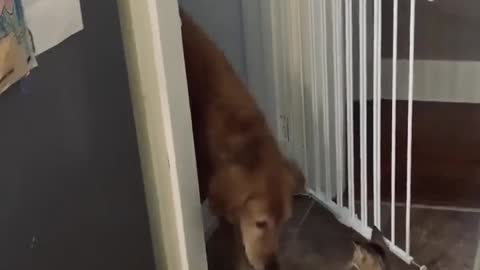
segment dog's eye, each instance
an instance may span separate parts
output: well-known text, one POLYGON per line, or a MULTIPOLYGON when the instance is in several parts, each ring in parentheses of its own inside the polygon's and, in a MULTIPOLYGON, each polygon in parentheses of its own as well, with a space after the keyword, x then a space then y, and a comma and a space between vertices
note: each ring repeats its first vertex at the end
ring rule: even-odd
POLYGON ((267 227, 267 222, 263 221, 260 221, 256 222, 256 227, 260 229, 263 229, 267 227))

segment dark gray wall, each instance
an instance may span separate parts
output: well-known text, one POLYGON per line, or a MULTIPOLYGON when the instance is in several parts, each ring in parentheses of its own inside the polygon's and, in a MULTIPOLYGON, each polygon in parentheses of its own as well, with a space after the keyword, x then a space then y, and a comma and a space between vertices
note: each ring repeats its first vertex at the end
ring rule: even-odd
POLYGON ((140 166, 116 6, 116 0, 83 0, 82 5, 85 30, 75 35, 62 44, 39 57, 39 65, 25 81, 0 95, 0 269, 28 269, 51 270, 59 269, 100 270, 112 269, 145 270, 154 268, 140 166))

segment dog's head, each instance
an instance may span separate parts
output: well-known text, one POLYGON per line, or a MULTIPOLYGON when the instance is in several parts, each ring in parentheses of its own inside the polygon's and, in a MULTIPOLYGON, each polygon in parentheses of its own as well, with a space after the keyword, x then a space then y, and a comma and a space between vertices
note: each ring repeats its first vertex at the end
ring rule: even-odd
POLYGON ((278 164, 260 165, 254 169, 233 165, 219 173, 210 188, 210 202, 213 210, 216 214, 224 217, 231 223, 239 226, 242 240, 249 263, 257 270, 269 268, 276 263, 276 258, 280 231, 283 224, 290 218, 292 210, 292 199, 294 194, 302 191, 304 184, 303 175, 297 167, 288 161, 283 161, 278 164))

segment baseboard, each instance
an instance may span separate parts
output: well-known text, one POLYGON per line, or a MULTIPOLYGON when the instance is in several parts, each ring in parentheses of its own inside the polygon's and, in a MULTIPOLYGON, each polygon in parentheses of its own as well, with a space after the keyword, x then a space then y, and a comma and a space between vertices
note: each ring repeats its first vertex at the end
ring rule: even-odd
POLYGON ((204 228, 205 240, 209 240, 213 233, 217 228, 219 223, 218 222, 218 218, 213 215, 210 210, 208 200, 205 200, 203 204, 202 205, 202 213, 204 228))
MULTIPOLYGON (((451 102, 464 103, 480 103, 480 91, 477 90, 480 83, 480 61, 457 61, 435 60, 414 60, 414 84, 413 99, 417 101, 451 102)), ((409 65, 408 60, 400 59, 397 63, 398 76, 397 97, 400 100, 408 100, 408 75, 409 65)), ((383 87, 382 92, 382 98, 391 99, 391 79, 392 61, 385 58, 382 62, 383 75, 382 80, 383 87)))

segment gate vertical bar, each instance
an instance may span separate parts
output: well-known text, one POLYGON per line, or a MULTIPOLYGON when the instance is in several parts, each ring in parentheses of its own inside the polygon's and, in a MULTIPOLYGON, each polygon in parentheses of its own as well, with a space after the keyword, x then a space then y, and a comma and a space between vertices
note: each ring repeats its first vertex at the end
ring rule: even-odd
POLYGON ((320 180, 321 178, 319 166, 320 162, 320 135, 319 106, 319 102, 318 92, 319 94, 317 75, 317 65, 316 34, 317 36, 316 26, 314 18, 314 5, 313 0, 308 0, 307 2, 308 20, 310 32, 310 36, 311 56, 312 58, 310 62, 311 66, 312 90, 312 94, 313 98, 312 103, 312 109, 314 125, 312 129, 313 131, 314 162, 313 163, 314 167, 315 187, 315 192, 320 195, 321 191, 321 185, 320 180))
MULTIPOLYGON (((298 60, 296 56, 297 49, 296 47, 297 41, 294 17, 292 13, 295 9, 295 4, 288 0, 284 0, 286 4, 284 12, 286 25, 285 30, 287 34, 287 47, 288 45, 286 64, 287 62, 286 72, 287 84, 285 105, 286 118, 289 153, 294 159, 298 158, 295 146, 296 146, 297 140, 296 134, 291 129, 296 127, 292 123, 298 119, 292 119, 294 115, 293 111, 297 109, 295 106, 297 101, 296 97, 296 93, 292 93, 291 89, 295 89, 297 78, 295 72, 298 70, 296 65, 298 60)), ((301 89, 297 89, 297 91, 301 91, 301 89)))
POLYGON ((343 207, 343 197, 344 169, 344 100, 343 67, 343 40, 342 29, 343 31, 342 18, 343 14, 342 9, 342 0, 334 0, 331 2, 332 18, 332 26, 333 38, 332 42, 333 50, 334 88, 335 112, 335 133, 336 137, 335 141, 336 171, 336 199, 339 207, 343 207))
POLYGON ((412 155, 412 134, 413 100, 414 60, 414 48, 415 26, 415 8, 416 0, 410 0, 410 8, 409 51, 409 63, 408 86, 408 108, 407 151, 407 184, 406 213, 406 253, 410 256, 410 229, 411 221, 410 223, 411 213, 411 185, 412 155))
POLYGON ((381 0, 374 0, 374 72, 373 89, 374 93, 373 106, 373 177, 374 207, 374 224, 377 228, 381 228, 381 183, 381 37, 381 31, 382 17, 381 8, 381 0))
POLYGON ((290 151, 289 146, 288 129, 286 116, 287 114, 287 105, 286 101, 288 88, 287 89, 288 79, 287 81, 288 73, 288 45, 288 31, 285 31, 287 24, 287 19, 285 1, 283 0, 278 0, 277 4, 277 8, 278 16, 277 22, 279 26, 278 28, 282 29, 278 34, 279 57, 280 74, 279 78, 280 82, 278 83, 279 89, 279 94, 278 94, 280 102, 278 104, 278 110, 280 126, 280 139, 282 150, 289 154, 290 151))
POLYGON ((328 93, 329 87, 328 78, 328 74, 327 31, 326 0, 320 0, 316 2, 319 4, 319 19, 320 31, 317 31, 320 33, 321 55, 322 87, 322 96, 323 118, 323 130, 325 161, 325 192, 327 200, 331 200, 331 186, 330 157, 330 140, 329 117, 329 97, 328 93))
POLYGON ((366 227, 368 222, 367 187, 367 72, 366 74, 367 66, 366 60, 367 56, 366 27, 367 22, 366 11, 366 0, 359 0, 359 65, 360 111, 360 162, 361 184, 361 217, 362 225, 366 227))
POLYGON ((396 125, 397 85, 397 60, 398 38, 398 0, 394 0, 393 5, 393 37, 392 60, 392 90, 391 113, 391 179, 391 243, 395 246, 395 228, 396 216, 395 218, 396 202, 395 194, 396 186, 396 125))
POLYGON ((474 261, 474 265, 473 270, 477 270, 480 269, 480 224, 478 224, 477 237, 477 248, 475 257, 474 261))
POLYGON ((345 0, 345 61, 346 69, 345 67, 346 77, 346 96, 347 130, 347 157, 348 199, 349 197, 348 206, 350 211, 351 219, 355 218, 355 205, 354 182, 354 140, 353 105, 353 56, 352 41, 353 37, 352 28, 352 0, 345 0))
POLYGON ((302 19, 301 5, 303 5, 303 2, 297 2, 293 1, 295 4, 295 29, 297 39, 296 46, 296 52, 297 64, 298 69, 300 74, 297 75, 299 82, 301 110, 301 112, 295 111, 296 118, 301 117, 301 122, 302 138, 297 138, 301 140, 302 157, 303 165, 304 172, 306 177, 311 177, 309 174, 307 149, 306 142, 307 144, 306 127, 305 90, 304 73, 302 51, 303 48, 302 25, 301 21, 302 19))

